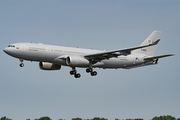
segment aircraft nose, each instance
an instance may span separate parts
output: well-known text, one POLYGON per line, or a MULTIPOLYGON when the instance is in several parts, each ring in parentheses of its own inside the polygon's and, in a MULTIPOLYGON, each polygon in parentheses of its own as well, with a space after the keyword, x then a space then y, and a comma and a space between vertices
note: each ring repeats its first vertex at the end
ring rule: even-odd
POLYGON ((3 50, 6 54, 7 52, 7 48, 4 48, 3 50))
POLYGON ((7 54, 10 54, 12 51, 8 48, 7 47, 2 50, 7 54))

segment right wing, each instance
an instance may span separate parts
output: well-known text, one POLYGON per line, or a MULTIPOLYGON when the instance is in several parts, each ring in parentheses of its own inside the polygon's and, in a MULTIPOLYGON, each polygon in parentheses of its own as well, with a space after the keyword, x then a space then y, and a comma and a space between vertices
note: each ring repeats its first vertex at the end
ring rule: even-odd
POLYGON ((114 50, 103 52, 98 53, 86 54, 84 56, 86 59, 91 60, 94 62, 98 62, 102 60, 107 59, 114 57, 117 57, 121 55, 127 55, 131 54, 131 51, 134 50, 147 47, 155 45, 161 40, 160 39, 156 40, 154 43, 147 45, 141 46, 130 48, 114 50))

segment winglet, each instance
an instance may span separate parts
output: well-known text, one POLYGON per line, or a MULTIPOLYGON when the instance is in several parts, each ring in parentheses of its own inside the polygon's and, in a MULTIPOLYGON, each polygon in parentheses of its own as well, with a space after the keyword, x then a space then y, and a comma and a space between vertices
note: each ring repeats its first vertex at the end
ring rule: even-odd
POLYGON ((153 44, 152 42, 152 45, 155 45, 159 43, 160 39, 156 40, 153 44))

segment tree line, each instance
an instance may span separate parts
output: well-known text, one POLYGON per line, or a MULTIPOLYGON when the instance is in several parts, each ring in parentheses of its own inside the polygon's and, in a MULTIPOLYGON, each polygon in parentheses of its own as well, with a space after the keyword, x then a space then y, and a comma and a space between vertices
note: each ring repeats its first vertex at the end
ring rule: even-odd
MULTIPOLYGON (((149 120, 180 120, 180 118, 176 118, 172 116, 168 115, 166 116, 160 116, 158 117, 156 116, 149 120)), ((72 118, 72 120, 107 120, 109 119, 96 117, 92 119, 88 119, 76 118, 72 118)), ((44 117, 33 119, 36 120, 52 120, 50 117, 46 116, 44 117)), ((142 119, 120 119, 116 118, 115 120, 144 120, 142 119)), ((5 115, 3 118, 2 116, 0 120, 14 120, 9 118, 8 119, 5 115)), ((64 119, 57 119, 60 120, 66 120, 64 119)), ((31 119, 27 119, 25 120, 29 120, 31 119)))

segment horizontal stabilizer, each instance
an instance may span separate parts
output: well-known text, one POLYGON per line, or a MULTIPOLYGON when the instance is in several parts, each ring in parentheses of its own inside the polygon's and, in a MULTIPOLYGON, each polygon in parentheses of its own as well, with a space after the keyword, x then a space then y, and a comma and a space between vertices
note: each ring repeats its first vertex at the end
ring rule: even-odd
POLYGON ((152 57, 144 58, 144 61, 150 61, 156 59, 165 57, 174 56, 174 54, 168 54, 170 55, 166 55, 156 56, 152 57))

